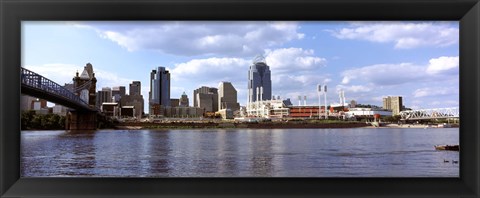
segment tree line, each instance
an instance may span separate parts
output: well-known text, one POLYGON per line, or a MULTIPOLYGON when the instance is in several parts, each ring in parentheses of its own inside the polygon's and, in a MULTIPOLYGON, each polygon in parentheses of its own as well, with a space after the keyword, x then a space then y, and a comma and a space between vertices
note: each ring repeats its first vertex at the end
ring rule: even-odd
POLYGON ((65 116, 63 116, 56 114, 38 114, 33 110, 29 110, 27 111, 23 111, 21 115, 21 130, 37 130, 42 129, 57 130, 61 130, 65 129, 65 116))

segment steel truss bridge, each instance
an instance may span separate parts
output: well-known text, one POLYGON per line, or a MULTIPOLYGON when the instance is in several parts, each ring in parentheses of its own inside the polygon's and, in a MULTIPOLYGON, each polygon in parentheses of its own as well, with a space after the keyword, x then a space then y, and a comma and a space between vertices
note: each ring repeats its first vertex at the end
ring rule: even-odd
POLYGON ((423 109, 404 111, 402 111, 398 114, 400 115, 402 120, 421 120, 436 119, 455 118, 459 118, 459 109, 458 107, 454 107, 452 108, 445 108, 427 109, 423 109))
POLYGON ((74 109, 82 111, 94 111, 97 109, 92 109, 88 104, 73 92, 58 84, 53 81, 27 69, 21 67, 21 92, 28 95, 36 97, 45 99, 52 102, 74 109))

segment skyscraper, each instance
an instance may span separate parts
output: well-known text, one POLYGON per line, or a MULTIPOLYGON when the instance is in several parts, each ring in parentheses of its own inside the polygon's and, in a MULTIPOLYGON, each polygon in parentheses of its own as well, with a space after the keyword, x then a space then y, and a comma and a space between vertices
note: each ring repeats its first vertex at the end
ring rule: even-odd
POLYGON ((248 74, 248 103, 254 102, 258 100, 271 100, 272 87, 271 86, 271 76, 269 67, 266 62, 263 56, 259 55, 254 58, 253 63, 250 67, 248 74))
POLYGON ((150 84, 149 103, 151 108, 154 105, 160 105, 165 107, 170 106, 170 75, 169 71, 164 68, 166 67, 158 67, 158 69, 156 70, 152 70, 150 77, 150 84))
POLYGON ((129 95, 141 95, 141 82, 139 81, 132 81, 131 85, 130 83, 129 86, 129 95))
POLYGON ((398 115, 401 110, 402 112, 403 102, 402 97, 400 96, 389 96, 384 98, 383 99, 383 108, 385 109, 392 110, 392 114, 394 115, 398 115))
POLYGON ((112 102, 112 92, 111 88, 107 87, 103 87, 101 91, 100 89, 97 93, 96 101, 96 105, 99 109, 101 107, 104 102, 112 102))
POLYGON ((119 102, 122 97, 126 95, 126 90, 125 86, 115 86, 117 87, 112 87, 112 91, 110 92, 112 92, 113 102, 119 102))
POLYGON ((218 111, 218 89, 204 86, 203 86, 195 90, 194 91, 194 107, 198 107, 202 109, 207 112, 214 112, 218 111))
POLYGON ((220 84, 219 82, 218 93, 218 110, 225 109, 230 109, 233 111, 239 110, 240 106, 238 102, 237 101, 237 92, 235 88, 233 86, 231 82, 221 82, 220 84))

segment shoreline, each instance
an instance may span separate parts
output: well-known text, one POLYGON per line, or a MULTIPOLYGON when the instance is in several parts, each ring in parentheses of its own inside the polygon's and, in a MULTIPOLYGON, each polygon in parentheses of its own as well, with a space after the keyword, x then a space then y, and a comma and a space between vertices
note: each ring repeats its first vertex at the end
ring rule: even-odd
MULTIPOLYGON (((444 128, 442 127, 427 127, 430 125, 412 124, 404 124, 400 125, 396 124, 387 124, 379 127, 375 127, 369 124, 362 122, 358 122, 344 123, 340 122, 322 123, 307 123, 303 122, 289 123, 267 122, 268 123, 242 123, 224 122, 216 123, 212 122, 196 123, 177 123, 174 122, 170 123, 121 123, 112 128, 96 129, 101 130, 107 129, 114 130, 162 130, 169 129, 174 130, 197 129, 332 129, 351 128, 380 129, 384 128, 397 129, 429 129, 444 128)), ((21 131, 43 131, 41 130, 49 131, 54 129, 30 129, 21 131)), ((459 128, 459 125, 454 125, 448 128, 459 128)))
POLYGON ((271 122, 263 123, 232 123, 234 122, 218 123, 209 122, 207 123, 121 123, 114 127, 117 129, 129 129, 133 130, 148 129, 291 129, 314 128, 359 128, 366 127, 369 125, 365 123, 305 123, 301 122, 297 123, 275 123, 271 122))
MULTIPOLYGON (((363 123, 124 123, 120 125, 118 125, 114 128, 120 130, 125 129, 129 130, 154 129, 223 129, 327 129, 350 128, 391 128, 406 129, 410 128, 414 129, 425 128, 431 129, 440 128, 444 127, 426 127, 429 125, 409 124, 405 124, 401 125, 395 124, 389 124, 379 127, 375 127, 369 124, 363 123)), ((458 126, 453 126, 449 128, 458 128, 458 126)))

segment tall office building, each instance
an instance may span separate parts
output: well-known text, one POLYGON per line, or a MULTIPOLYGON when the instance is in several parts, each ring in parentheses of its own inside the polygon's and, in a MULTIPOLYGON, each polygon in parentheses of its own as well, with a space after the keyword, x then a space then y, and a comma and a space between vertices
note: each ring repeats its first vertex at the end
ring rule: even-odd
POLYGON ((107 103, 112 102, 112 92, 111 88, 107 87, 103 87, 102 90, 97 91, 96 104, 97 107, 100 108, 102 104, 106 102, 107 103))
POLYGON ((165 107, 170 106, 170 75, 169 71, 164 68, 166 67, 158 67, 158 69, 156 70, 152 70, 150 77, 150 83, 149 102, 150 108, 149 107, 150 111, 154 105, 159 105, 165 107))
POLYGON ((122 97, 126 95, 126 90, 125 86, 115 86, 117 87, 112 87, 112 92, 113 102, 119 102, 122 97))
POLYGON ((271 80, 271 76, 269 67, 266 62, 264 57, 259 55, 254 58, 253 63, 250 67, 248 74, 248 103, 254 102, 258 100, 271 100, 272 93, 271 80))
POLYGON ((402 112, 403 102, 402 97, 400 96, 388 96, 384 98, 383 99, 383 108, 385 109, 392 110, 392 114, 394 115, 398 115, 401 110, 402 112))
POLYGON ((204 86, 203 86, 195 90, 194 91, 194 107, 199 107, 205 111, 206 112, 214 112, 218 111, 218 89, 204 86))
POLYGON ((139 81, 132 81, 131 85, 130 83, 129 86, 129 95, 141 95, 141 82, 139 81))
POLYGON ((180 103, 179 101, 181 107, 188 107, 189 105, 189 101, 188 97, 184 91, 180 99, 180 103))
POLYGON ((230 109, 233 111, 239 110, 240 109, 240 105, 237 101, 237 92, 235 88, 233 86, 231 82, 221 82, 219 83, 218 92, 218 110, 225 109, 230 109))

